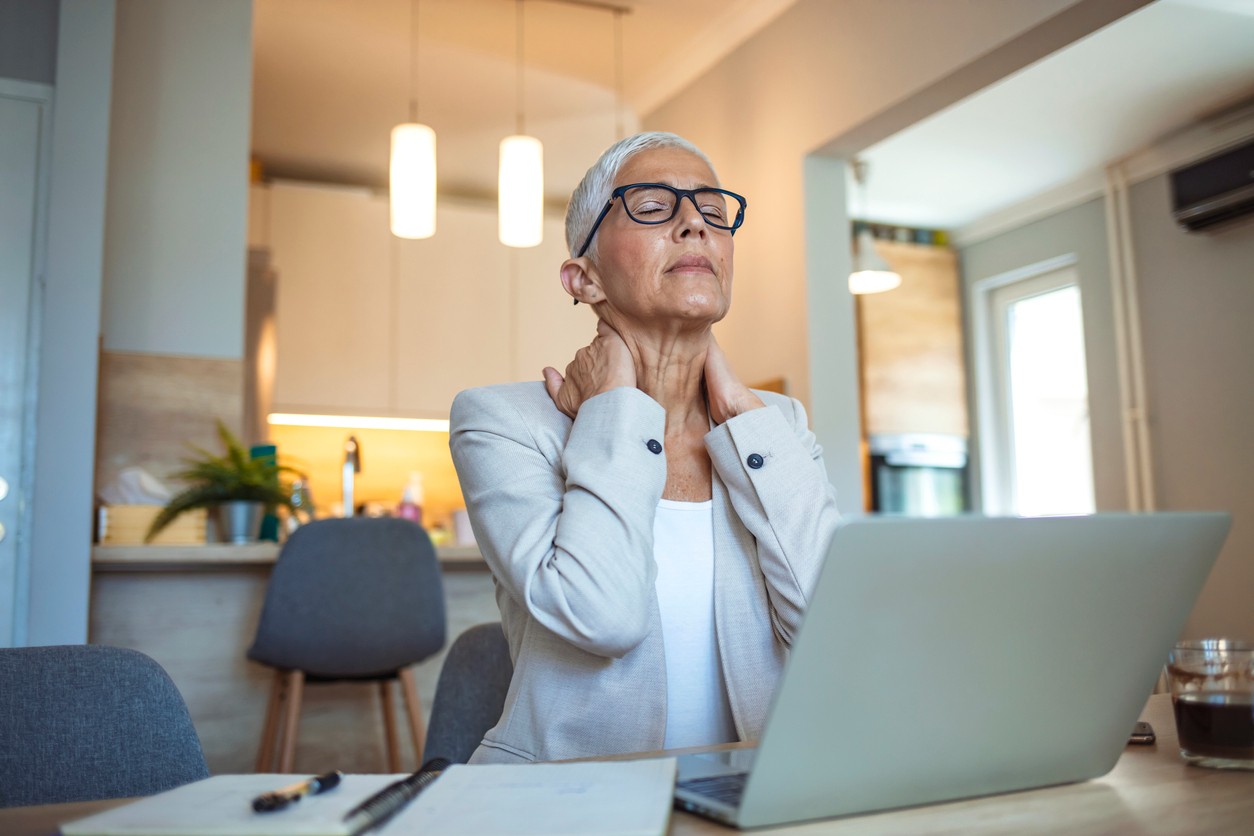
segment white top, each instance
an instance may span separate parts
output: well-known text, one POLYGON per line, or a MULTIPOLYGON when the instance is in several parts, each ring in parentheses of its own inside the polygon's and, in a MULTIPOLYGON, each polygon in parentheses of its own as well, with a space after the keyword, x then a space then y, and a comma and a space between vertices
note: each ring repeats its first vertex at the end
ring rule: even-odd
POLYGON ((712 500, 692 503, 661 499, 654 520, 654 555, 658 569, 656 585, 663 634, 667 681, 667 715, 665 748, 672 748, 731 742, 737 739, 717 650, 714 616, 714 557, 712 500))

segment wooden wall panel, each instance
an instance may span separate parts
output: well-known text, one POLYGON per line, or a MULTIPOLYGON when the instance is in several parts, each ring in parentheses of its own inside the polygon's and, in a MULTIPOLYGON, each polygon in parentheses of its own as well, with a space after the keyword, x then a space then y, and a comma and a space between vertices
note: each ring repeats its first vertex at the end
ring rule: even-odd
MULTIPOLYGON (((104 351, 101 355, 98 406, 95 486, 97 491, 127 466, 141 466, 162 480, 183 467, 183 459, 191 454, 188 442, 220 453, 214 419, 221 418, 231 431, 239 433, 243 410, 243 365, 241 360, 104 351)), ((168 485, 173 489, 179 485, 172 481, 168 485)))
POLYGON ((955 252, 944 248, 879 240, 877 250, 903 278, 902 286, 890 292, 857 297, 866 433, 932 432, 967 436, 968 430, 958 274, 955 252))

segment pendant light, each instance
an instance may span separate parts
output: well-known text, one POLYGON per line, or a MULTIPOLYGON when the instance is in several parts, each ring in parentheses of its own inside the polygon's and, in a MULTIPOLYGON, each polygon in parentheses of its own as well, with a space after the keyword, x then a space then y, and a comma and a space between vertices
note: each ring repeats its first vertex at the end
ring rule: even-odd
POLYGON ((436 223, 436 138, 433 129, 417 122, 417 101, 416 97, 418 0, 411 0, 410 88, 409 121, 395 126, 391 133, 390 179, 390 226, 393 236, 409 239, 424 239, 434 235, 436 223))
MULTIPOLYGON (((853 269, 848 280, 848 288, 851 293, 861 295, 884 292, 897 288, 903 280, 878 253, 875 248, 875 240, 868 224, 863 223, 861 229, 854 240, 853 251, 853 269)), ((867 205, 866 192, 866 173, 867 165, 864 161, 855 159, 852 164, 855 178, 858 188, 861 213, 865 217, 867 205)))
POLYGON ((523 0, 515 0, 517 65, 516 70, 517 93, 516 134, 503 139, 500 144, 498 191, 499 207, 498 232, 501 243, 513 247, 523 248, 538 246, 543 240, 543 152, 542 143, 534 137, 525 135, 523 109, 524 76, 523 69, 524 45, 523 0))

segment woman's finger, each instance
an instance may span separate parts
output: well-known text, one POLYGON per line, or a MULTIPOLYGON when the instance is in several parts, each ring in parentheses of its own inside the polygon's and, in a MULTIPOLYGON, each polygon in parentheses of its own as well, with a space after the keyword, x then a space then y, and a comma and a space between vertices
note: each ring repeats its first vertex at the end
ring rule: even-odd
POLYGON ((546 390, 555 404, 559 403, 558 399, 560 390, 564 382, 564 378, 554 367, 545 367, 542 371, 545 383, 546 390))

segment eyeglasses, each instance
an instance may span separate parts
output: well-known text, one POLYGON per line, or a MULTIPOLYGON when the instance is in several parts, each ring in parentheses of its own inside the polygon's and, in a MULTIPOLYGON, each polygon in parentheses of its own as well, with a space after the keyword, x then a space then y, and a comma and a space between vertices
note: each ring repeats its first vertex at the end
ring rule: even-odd
POLYGON ((638 224, 653 225, 667 223, 674 217, 683 198, 688 198, 709 226, 734 232, 742 225, 747 202, 742 196, 726 190, 714 188, 703 188, 691 190, 679 189, 660 183, 639 183, 625 185, 614 189, 578 252, 576 257, 582 257, 587 250, 598 228, 611 209, 615 199, 620 199, 629 218, 638 224))

